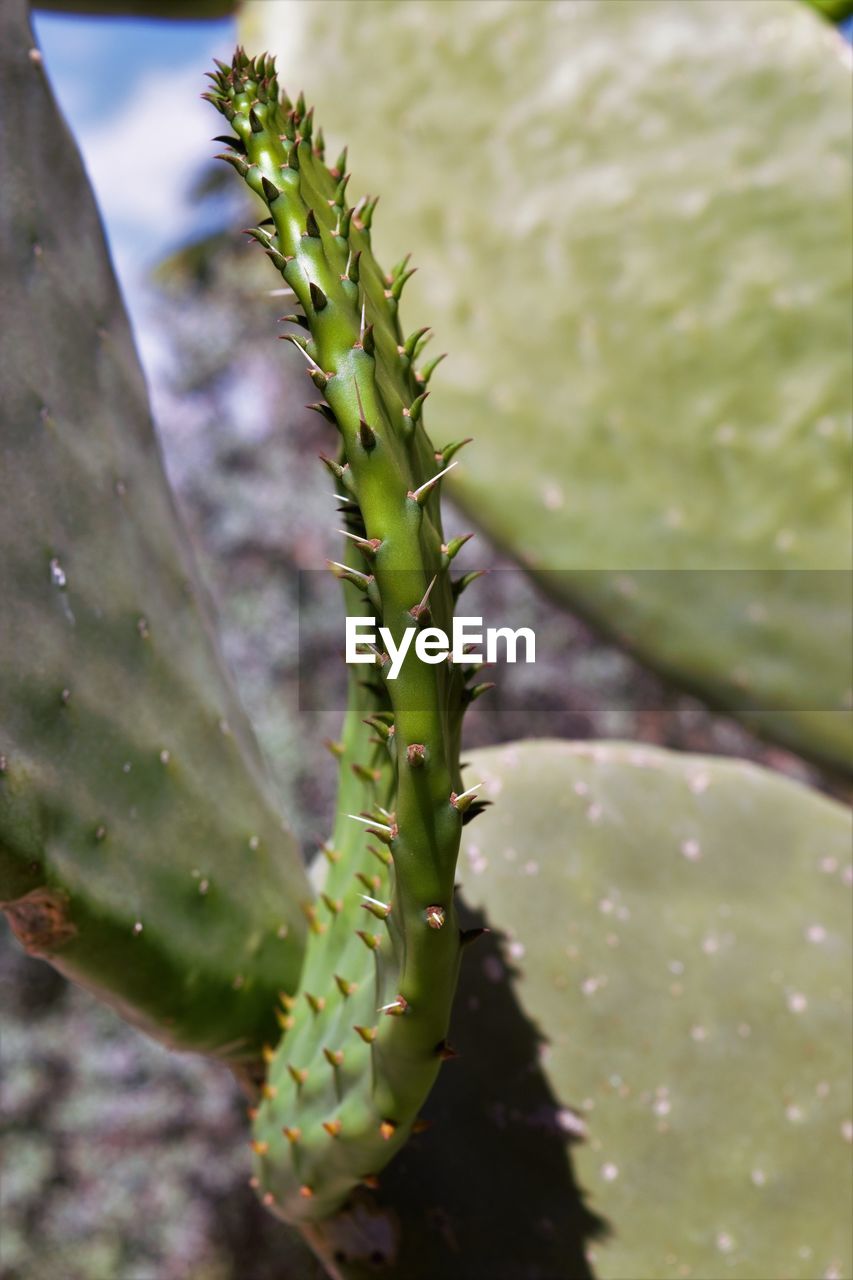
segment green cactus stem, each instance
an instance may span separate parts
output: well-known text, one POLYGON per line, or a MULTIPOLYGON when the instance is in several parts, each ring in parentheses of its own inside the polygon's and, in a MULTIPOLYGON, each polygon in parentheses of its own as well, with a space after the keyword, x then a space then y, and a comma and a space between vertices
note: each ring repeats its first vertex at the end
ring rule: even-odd
MULTIPOLYGON (((387 655, 376 649, 374 667, 356 666, 342 743, 340 799, 323 891, 310 919, 312 933, 299 993, 282 1010, 283 1039, 269 1058, 268 1081, 254 1127, 258 1186, 267 1205, 289 1220, 322 1219, 339 1205, 359 1181, 371 1180, 405 1141, 447 1052, 446 1034, 463 944, 454 911, 454 877, 462 825, 479 810, 459 781, 459 735, 472 669, 422 662, 410 651, 394 681, 386 678, 387 655)), ((458 584, 451 580, 450 564, 460 544, 445 545, 439 507, 439 486, 459 445, 437 452, 424 431, 423 409, 434 361, 419 373, 415 366, 427 330, 405 337, 399 323, 399 299, 412 270, 405 258, 386 276, 372 255, 370 231, 376 199, 347 204, 346 152, 330 167, 302 96, 295 104, 279 92, 272 58, 249 59, 238 49, 231 67, 219 66, 208 98, 232 125, 231 149, 223 155, 264 202, 270 215, 252 232, 293 292, 302 311, 293 318, 306 333, 284 335, 302 352, 309 376, 324 398, 315 408, 339 430, 339 455, 323 459, 336 480, 348 543, 344 559, 329 564, 344 585, 348 614, 363 612, 389 631, 396 646, 413 624, 450 630, 458 584)))

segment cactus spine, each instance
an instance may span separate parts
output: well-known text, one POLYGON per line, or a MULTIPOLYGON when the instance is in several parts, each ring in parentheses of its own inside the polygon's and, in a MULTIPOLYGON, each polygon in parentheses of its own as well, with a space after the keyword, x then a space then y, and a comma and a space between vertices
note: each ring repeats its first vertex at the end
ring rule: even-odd
MULTIPOLYGON (((407 1137, 448 1049, 446 1035, 462 945, 453 904, 455 868, 463 823, 481 807, 462 788, 459 769, 459 730, 473 670, 421 663, 411 651, 393 683, 382 676, 387 656, 377 650, 369 681, 353 679, 342 744, 338 813, 322 895, 310 915, 311 934, 299 993, 281 1009, 282 1041, 268 1056, 268 1077, 254 1132, 258 1187, 267 1205, 289 1220, 320 1219, 336 1208, 359 1181, 372 1180, 407 1137)), ((268 207, 269 219, 252 231, 293 292, 303 312, 293 318, 309 335, 285 335, 300 349, 312 380, 325 398, 316 407, 340 432, 337 459, 323 459, 336 479, 348 543, 342 559, 330 565, 343 582, 348 612, 373 614, 398 645, 407 627, 433 624, 449 632, 459 584, 451 581, 450 564, 460 544, 444 544, 439 505, 440 483, 459 445, 436 452, 422 423, 428 381, 437 360, 419 373, 414 366, 427 330, 404 337, 398 319, 400 295, 411 272, 406 259, 385 276, 371 253, 370 228, 376 200, 347 204, 346 152, 330 168, 302 96, 295 104, 279 92, 272 58, 250 59, 238 49, 231 67, 219 63, 208 98, 228 120, 235 133, 225 156, 268 207)))

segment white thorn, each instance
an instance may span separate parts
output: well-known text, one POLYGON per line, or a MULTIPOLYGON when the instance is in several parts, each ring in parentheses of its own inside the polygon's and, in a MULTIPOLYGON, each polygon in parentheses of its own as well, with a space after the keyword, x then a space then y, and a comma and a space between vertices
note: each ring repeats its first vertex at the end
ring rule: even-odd
POLYGON ((320 372, 324 372, 321 367, 305 349, 297 343, 293 342, 290 344, 295 347, 302 353, 310 365, 320 372))
POLYGON ((411 492, 409 496, 415 499, 424 491, 430 487, 438 480, 452 469, 458 465, 457 461, 452 461, 449 465, 415 490, 411 492))
POLYGON ((374 550, 369 540, 361 537, 343 529, 337 529, 336 532, 350 539, 361 548, 366 548, 371 551, 374 550))
POLYGON ((393 829, 389 826, 380 822, 360 816, 360 815, 349 814, 345 816, 360 822, 373 829, 386 831, 389 835, 393 835, 393 829))
POLYGON ((457 802, 469 796, 473 796, 479 788, 483 786, 482 782, 475 784, 462 793, 456 796, 456 800, 457 802))
POLYGON ((437 573, 429 584, 420 602, 409 612, 415 617, 425 610, 432 590, 437 579, 437 573))

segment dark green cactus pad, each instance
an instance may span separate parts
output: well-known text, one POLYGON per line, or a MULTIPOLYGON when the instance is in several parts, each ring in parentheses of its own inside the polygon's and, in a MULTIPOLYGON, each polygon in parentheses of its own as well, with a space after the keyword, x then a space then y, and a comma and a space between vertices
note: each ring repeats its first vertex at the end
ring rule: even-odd
POLYGON ((353 4, 248 5, 245 28, 281 55, 284 73, 305 78, 305 51, 311 49, 311 85, 329 134, 349 138, 358 184, 384 192, 380 250, 392 259, 414 247, 421 269, 411 286, 415 304, 434 322, 438 348, 451 350, 430 408, 476 441, 478 465, 450 481, 469 514, 559 599, 619 637, 646 661, 803 752, 849 768, 852 750, 850 653, 851 189, 850 76, 842 40, 797 0, 586 0, 576 3, 467 4, 450 9, 439 0, 353 4))
POLYGON ((3 6, 0 164, 5 180, 0 249, 3 281, 0 514, 0 898, 19 940, 170 1043, 236 1060, 256 1060, 263 1042, 277 1033, 273 1010, 278 990, 294 988, 301 964, 308 885, 294 842, 282 828, 257 746, 220 661, 208 610, 163 472, 140 369, 81 161, 54 104, 26 22, 26 4, 3 6))

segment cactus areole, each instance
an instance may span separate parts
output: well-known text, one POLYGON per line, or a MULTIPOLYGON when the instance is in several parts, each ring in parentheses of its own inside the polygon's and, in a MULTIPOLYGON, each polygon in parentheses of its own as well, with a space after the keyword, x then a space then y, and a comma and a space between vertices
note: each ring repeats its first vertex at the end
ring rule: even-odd
POLYGON ((263 1100, 254 1116, 255 1182, 265 1204, 291 1222, 319 1219, 336 1210, 359 1182, 374 1186, 377 1173, 406 1140, 449 1048, 446 1036, 464 938, 455 920, 454 879, 462 826, 483 808, 475 787, 463 787, 458 764, 463 708, 487 686, 476 684, 477 663, 420 662, 410 632, 429 625, 452 635, 454 602, 466 581, 451 579, 451 562, 465 539, 444 542, 438 491, 460 443, 436 449, 425 432, 424 404, 435 361, 420 370, 415 363, 428 331, 404 335, 399 322, 400 295, 412 270, 405 259, 386 276, 372 255, 370 231, 376 199, 347 203, 346 151, 329 165, 310 109, 280 93, 272 57, 249 58, 239 49, 230 67, 219 63, 208 98, 232 126, 225 158, 265 203, 268 215, 252 231, 296 298, 298 332, 284 335, 299 349, 321 400, 313 406, 337 431, 337 453, 322 459, 333 475, 347 547, 329 566, 342 581, 348 616, 373 621, 399 658, 390 681, 388 655, 380 649, 350 669, 350 695, 342 742, 334 745, 341 769, 337 821, 325 853, 326 877, 316 906, 309 911, 310 938, 299 992, 284 999, 279 1019, 284 1036, 267 1054, 268 1071, 263 1100))

